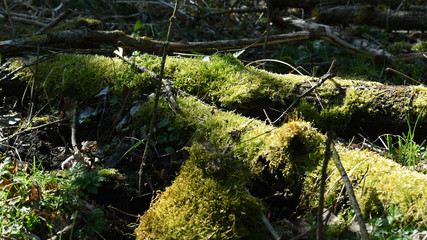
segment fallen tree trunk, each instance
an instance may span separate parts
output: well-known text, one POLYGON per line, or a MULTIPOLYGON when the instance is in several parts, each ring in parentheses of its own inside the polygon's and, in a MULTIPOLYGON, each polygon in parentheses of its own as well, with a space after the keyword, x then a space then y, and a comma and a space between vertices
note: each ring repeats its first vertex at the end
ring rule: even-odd
MULTIPOLYGON (((284 8, 288 7, 299 8, 313 8, 320 3, 316 0, 289 0, 285 1, 281 0, 269 0, 271 1, 273 6, 277 8, 284 8)), ((363 4, 370 4, 374 5, 381 4, 395 8, 401 5, 403 1, 399 0, 360 0, 362 1, 357 1, 358 3, 363 4)), ((337 0, 339 1, 334 1, 334 4, 348 4, 349 0, 337 0)), ((419 3, 418 2, 417 0, 409 0, 405 1, 406 5, 419 3)))
MULTIPOLYGON (((99 47, 102 43, 122 45, 128 48, 139 50, 143 52, 154 53, 161 53, 165 42, 151 39, 147 37, 132 37, 119 30, 111 31, 103 31, 83 29, 77 29, 75 30, 63 31, 12 40, 0 41, 0 54, 6 55, 28 50, 34 50, 40 46, 47 46, 66 45, 64 51, 73 51, 73 48, 84 48, 99 47)), ((267 43, 268 45, 279 44, 296 41, 319 39, 323 39, 341 48, 345 51, 351 54, 372 58, 379 62, 387 61, 392 62, 408 60, 406 55, 390 56, 377 51, 369 52, 348 43, 335 35, 327 28, 319 27, 319 28, 285 34, 273 35, 269 37, 267 43)), ((170 42, 168 48, 170 52, 180 52, 203 51, 205 52, 221 50, 240 49, 248 47, 262 47, 264 44, 261 38, 255 39, 245 39, 234 40, 223 40, 207 42, 189 42, 185 43, 175 42, 170 42)), ((410 60, 425 58, 422 53, 411 55, 410 60)))
MULTIPOLYGON (((229 182, 237 176, 243 176, 246 168, 250 169, 252 195, 265 198, 265 194, 289 191, 296 194, 301 190, 304 194, 293 196, 302 201, 301 205, 308 212, 317 205, 318 175, 320 171, 324 148, 323 143, 325 138, 306 122, 298 120, 292 120, 277 128, 272 128, 256 120, 245 118, 233 113, 221 111, 200 102, 191 97, 178 97, 178 102, 183 112, 174 115, 163 108, 164 117, 169 116, 176 127, 188 130, 191 125, 195 132, 189 147, 190 156, 177 179, 164 193, 160 193, 147 212, 142 216, 140 224, 136 231, 137 239, 169 238, 173 233, 176 238, 192 238, 196 233, 198 238, 214 237, 227 239, 239 237, 239 231, 230 231, 228 237, 223 231, 215 232, 209 229, 220 229, 226 218, 220 213, 229 214, 229 209, 256 209, 254 200, 248 205, 248 200, 227 202, 220 206, 215 199, 221 199, 231 192, 239 192, 241 198, 243 193, 238 182, 229 182), (228 190, 223 186, 236 188, 232 191, 228 190)), ((371 152, 347 149, 340 146, 339 153, 344 166, 352 182, 358 182, 366 177, 364 184, 356 184, 355 191, 365 216, 372 214, 380 214, 391 206, 399 204, 399 208, 404 217, 398 220, 403 224, 419 227, 426 223, 423 216, 427 201, 427 177, 423 174, 407 170, 396 163, 371 152)), ((329 173, 335 173, 326 181, 330 191, 326 207, 331 206, 336 199, 340 199, 341 183, 337 183, 339 178, 331 163, 329 167, 329 173)), ((258 228, 248 232, 248 225, 244 225, 245 220, 236 215, 236 226, 245 227, 246 231, 243 236, 249 237, 257 233, 258 228)), ((289 196, 279 194, 280 200, 286 208, 292 206, 289 196)), ((251 213, 246 217, 255 218, 260 210, 251 213)), ((342 219, 343 226, 336 229, 343 229, 348 219, 342 219)), ((349 210, 341 210, 342 216, 352 217, 343 212, 349 210)), ((146 117, 147 109, 138 116, 146 117)), ((264 235, 262 239, 271 239, 264 235)))
MULTIPOLYGON (((422 137, 427 135, 427 129, 423 126, 427 125, 427 88, 423 86, 398 86, 384 85, 380 83, 340 79, 336 78, 325 82, 296 106, 296 110, 300 112, 306 120, 312 121, 314 125, 326 131, 333 129, 340 137, 351 138, 362 131, 374 139, 379 135, 388 133, 397 134, 407 133, 408 129, 407 117, 413 127, 419 115, 418 126, 415 137, 422 141, 422 137)), ((273 121, 299 96, 314 85, 319 80, 306 76, 300 76, 291 74, 279 75, 249 67, 245 67, 232 56, 219 57, 214 55, 207 61, 203 61, 199 58, 189 59, 170 58, 166 66, 166 78, 170 79, 176 86, 197 96, 203 97, 213 104, 224 107, 230 110, 237 110, 247 116, 268 117, 273 121)), ((152 71, 158 67, 158 63, 143 65, 152 71)))
POLYGON ((381 7, 370 5, 343 5, 327 8, 319 8, 319 21, 325 24, 347 24, 368 25, 375 26, 389 30, 427 30, 427 20, 426 13, 422 11, 397 11, 388 9, 385 7, 381 7))

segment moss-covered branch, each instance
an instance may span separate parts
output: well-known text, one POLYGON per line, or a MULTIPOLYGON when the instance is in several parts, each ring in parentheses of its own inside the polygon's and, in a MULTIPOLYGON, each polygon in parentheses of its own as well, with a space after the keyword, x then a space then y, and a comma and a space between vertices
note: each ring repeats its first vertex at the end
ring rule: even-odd
MULTIPOLYGON (((305 120, 313 122, 315 126, 325 130, 334 129, 339 136, 351 137, 362 130, 373 138, 382 133, 400 134, 407 131, 407 116, 412 125, 420 114, 419 126, 427 123, 427 113, 425 109, 427 105, 427 88, 423 86, 390 86, 372 82, 334 78, 333 80, 329 80, 316 89, 317 98, 314 93, 310 95, 296 107, 305 120)), ((310 77, 288 74, 280 75, 249 67, 244 67, 241 62, 230 56, 211 56, 209 60, 176 58, 169 61, 166 71, 166 77, 172 80, 176 86, 198 97, 203 97, 213 104, 232 110, 237 110, 247 116, 264 116, 264 109, 273 121, 280 113, 272 109, 284 110, 299 96, 319 80, 310 77)), ((143 59, 145 66, 151 69, 158 69, 158 60, 150 61, 143 59)), ((423 136, 427 134, 427 129, 421 128, 416 131, 418 136, 423 136)))
MULTIPOLYGON (((143 217, 140 230, 146 231, 142 236, 147 236, 153 228, 160 228, 159 223, 162 219, 177 218, 183 217, 179 210, 170 213, 160 210, 172 203, 174 209, 181 206, 185 209, 182 214, 187 214, 189 206, 196 212, 202 210, 194 206, 173 201, 173 192, 184 192, 182 188, 186 183, 190 189, 194 183, 198 186, 203 178, 224 171, 233 175, 240 175, 249 167, 252 181, 268 181, 268 186, 276 190, 290 188, 296 191, 302 188, 301 198, 308 211, 317 205, 317 194, 312 194, 316 191, 319 172, 324 149, 323 144, 324 136, 320 134, 306 122, 298 120, 291 121, 278 128, 273 128, 255 120, 248 119, 234 113, 219 111, 192 98, 178 98, 183 113, 176 115, 170 113, 174 123, 188 131, 188 125, 195 131, 192 142, 192 146, 206 146, 204 152, 196 154, 190 149, 190 159, 185 163, 193 165, 192 171, 200 172, 197 178, 193 176, 186 179, 188 168, 184 168, 178 184, 172 184, 156 201, 152 206, 147 215, 143 217), (228 146, 232 138, 229 134, 237 130, 243 131, 240 137, 229 149, 227 156, 229 160, 224 160, 222 155, 218 153, 228 146), (233 162, 236 166, 230 168, 227 161, 233 162), (155 215, 155 213, 164 212, 164 214, 155 215)), ((405 217, 399 220, 404 224, 414 224, 421 226, 426 223, 423 215, 427 205, 427 192, 425 188, 427 184, 427 177, 422 174, 404 169, 396 163, 377 154, 366 151, 352 150, 340 146, 339 153, 346 171, 350 173, 350 179, 356 186, 356 195, 364 212, 365 216, 382 214, 388 207, 394 204, 399 204, 401 211, 405 217), (360 182, 364 176, 366 181, 360 182)), ((333 191, 327 195, 327 206, 331 205, 338 196, 342 184, 337 184, 340 176, 331 164, 328 171, 334 174, 327 181, 327 188, 333 191)), ((348 216, 348 209, 343 208, 341 216, 348 216)), ((191 199, 195 196, 191 194, 187 197, 180 196, 179 199, 191 199)), ((172 232, 169 223, 165 222, 163 226, 172 232)), ((237 186, 250 183, 241 180, 237 186)), ((206 207, 203 211, 219 211, 206 207)), ((163 115, 168 112, 165 107, 163 115)), ((142 112, 141 117, 147 114, 142 112)), ((209 202, 214 200, 204 199, 209 202)), ((203 191, 197 187, 198 191, 203 191)))

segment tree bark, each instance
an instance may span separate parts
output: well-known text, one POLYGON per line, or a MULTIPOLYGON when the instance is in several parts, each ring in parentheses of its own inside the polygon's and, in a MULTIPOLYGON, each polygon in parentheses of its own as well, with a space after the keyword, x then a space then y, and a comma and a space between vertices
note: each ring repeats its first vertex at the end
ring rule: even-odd
MULTIPOLYGON (((160 54, 165 43, 164 41, 153 40, 147 37, 132 37, 119 30, 111 31, 103 31, 83 29, 75 29, 77 30, 63 31, 12 40, 0 41, 0 54, 6 55, 15 54, 22 51, 31 50, 35 51, 40 46, 59 46, 69 51, 73 48, 86 48, 98 47, 102 44, 116 44, 124 46, 131 49, 135 49, 144 52, 155 53, 160 54)), ((385 55, 376 51, 367 51, 356 47, 333 34, 329 28, 320 26, 308 31, 301 31, 292 33, 273 35, 269 37, 267 43, 268 45, 281 44, 289 42, 316 39, 322 39, 328 41, 349 53, 356 55, 369 57, 381 62, 387 61, 392 62, 409 59, 410 60, 425 58, 422 53, 409 56, 391 56, 385 55)), ((169 42, 169 52, 181 52, 202 51, 207 52, 211 51, 235 49, 240 49, 248 47, 261 47, 264 43, 261 38, 253 39, 244 38, 233 40, 224 40, 205 42, 169 42)))
POLYGON ((390 10, 385 7, 379 7, 372 5, 342 5, 329 8, 319 8, 319 21, 326 24, 348 24, 367 25, 371 25, 390 30, 427 30, 427 17, 425 12, 419 11, 400 11, 390 10))

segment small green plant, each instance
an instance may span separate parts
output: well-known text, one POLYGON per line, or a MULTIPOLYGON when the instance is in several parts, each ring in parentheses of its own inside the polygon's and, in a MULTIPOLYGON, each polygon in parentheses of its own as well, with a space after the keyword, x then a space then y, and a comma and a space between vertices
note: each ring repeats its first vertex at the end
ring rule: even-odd
POLYGON ((385 239, 410 239, 410 237, 416 230, 410 227, 406 228, 402 227, 399 221, 403 216, 400 212, 399 206, 396 204, 389 207, 386 212, 386 216, 374 218, 370 220, 371 225, 373 226, 373 230, 371 234, 372 239, 376 240, 385 239))
POLYGON ((410 121, 407 115, 408 134, 402 133, 402 137, 398 136, 397 142, 393 142, 393 137, 387 134, 386 138, 387 146, 395 161, 405 166, 414 167, 420 162, 424 159, 426 153, 425 150, 425 140, 420 144, 418 144, 414 141, 415 131, 420 115, 419 115, 413 127, 411 127, 410 121))
MULTIPOLYGON (((42 168, 41 161, 37 161, 34 157, 33 163, 24 168, 18 168, 16 163, 11 158, 1 159, 4 157, 0 154, 0 204, 0 238, 4 236, 12 239, 30 239, 35 235, 39 237, 45 236, 50 238, 57 232, 63 229, 64 225, 58 225, 58 221, 62 224, 69 224, 65 219, 73 213, 77 214, 76 209, 82 209, 79 196, 85 197, 85 193, 96 193, 100 183, 106 179, 104 176, 111 174, 119 174, 115 170, 94 170, 90 171, 81 166, 66 172, 49 173, 42 168)), ((79 212, 80 218, 75 217, 73 221, 73 227, 75 234, 79 233, 81 238, 86 239, 93 239, 94 232, 100 232, 105 229, 106 223, 104 218, 104 214, 101 209, 97 209, 89 211, 85 209, 79 212), (85 219, 85 223, 75 219, 85 219)))
POLYGON ((90 171, 86 169, 83 165, 78 165, 72 169, 71 168, 71 173, 76 177, 72 180, 72 184, 76 189, 80 189, 90 194, 97 194, 98 189, 101 185, 101 182, 107 180, 106 178, 100 175, 98 171, 90 171))
POLYGON ((171 126, 170 121, 167 117, 160 122, 158 123, 157 128, 159 132, 159 135, 157 139, 157 143, 167 145, 166 147, 165 145, 164 151, 166 154, 170 154, 175 152, 175 150, 171 145, 171 144, 180 140, 180 138, 179 134, 176 130, 175 127, 171 126))

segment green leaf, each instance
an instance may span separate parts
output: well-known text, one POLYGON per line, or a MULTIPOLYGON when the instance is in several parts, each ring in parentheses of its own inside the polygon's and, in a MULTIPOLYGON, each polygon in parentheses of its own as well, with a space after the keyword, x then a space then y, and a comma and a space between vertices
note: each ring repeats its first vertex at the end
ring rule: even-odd
POLYGON ((175 149, 171 147, 167 147, 164 149, 167 154, 171 154, 175 152, 175 149))
POLYGON ((134 25, 133 30, 135 32, 140 29, 144 27, 144 26, 141 22, 140 20, 137 20, 134 25))
POLYGON ((169 123, 169 119, 166 118, 162 120, 162 121, 157 124, 158 129, 159 128, 162 128, 168 125, 169 123))
POLYGON ((179 138, 179 134, 176 134, 172 133, 169 137, 169 139, 171 142, 176 141, 177 141, 181 138, 179 138))
POLYGON ((237 52, 233 53, 233 57, 235 57, 237 59, 241 54, 245 52, 245 49, 243 49, 237 52))
POLYGON ((167 134, 162 134, 164 135, 159 136, 158 141, 158 143, 164 143, 168 141, 168 137, 167 134))

